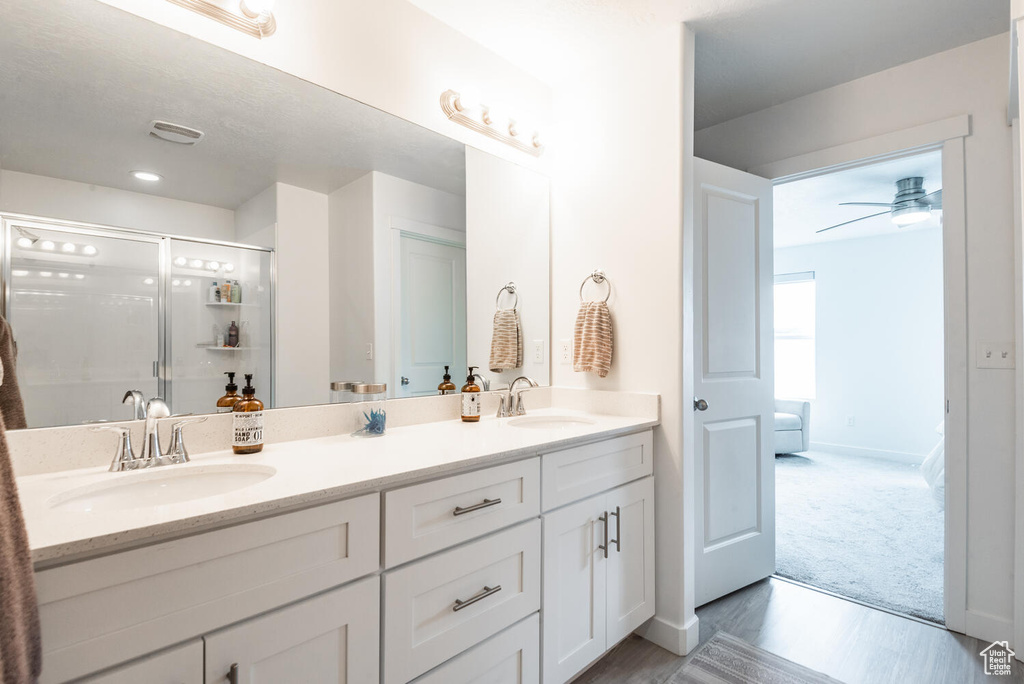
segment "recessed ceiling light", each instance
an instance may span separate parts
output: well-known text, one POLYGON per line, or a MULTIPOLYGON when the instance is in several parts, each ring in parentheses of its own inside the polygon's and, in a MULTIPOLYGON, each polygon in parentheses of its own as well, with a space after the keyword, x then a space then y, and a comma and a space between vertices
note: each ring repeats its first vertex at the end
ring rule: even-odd
POLYGON ((177 266, 181 267, 186 265, 188 263, 186 257, 180 256, 174 259, 173 263, 177 266))
POLYGON ((42 242, 40 246, 42 250, 48 251, 52 251, 56 248, 55 242, 48 240, 42 242))
POLYGON ((74 243, 70 243, 66 242, 61 247, 62 252, 69 253, 73 253, 77 251, 77 247, 74 243))
POLYGON ((162 176, 152 172, 137 170, 130 173, 136 179, 148 182, 156 182, 162 180, 162 176))
POLYGON ((18 247, 25 249, 31 248, 35 241, 27 237, 23 236, 18 238, 17 243, 16 243, 18 247))
POLYGON ((85 245, 82 250, 83 254, 88 256, 92 256, 96 255, 98 251, 96 247, 92 245, 85 245))

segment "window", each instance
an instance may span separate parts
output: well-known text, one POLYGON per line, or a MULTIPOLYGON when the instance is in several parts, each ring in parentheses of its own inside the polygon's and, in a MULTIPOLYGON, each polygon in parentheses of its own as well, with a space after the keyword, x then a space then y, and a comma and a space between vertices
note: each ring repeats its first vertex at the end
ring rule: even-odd
POLYGON ((816 297, 814 272, 775 275, 774 294, 775 376, 775 396, 780 398, 815 399, 816 380, 815 373, 815 349, 816 297))

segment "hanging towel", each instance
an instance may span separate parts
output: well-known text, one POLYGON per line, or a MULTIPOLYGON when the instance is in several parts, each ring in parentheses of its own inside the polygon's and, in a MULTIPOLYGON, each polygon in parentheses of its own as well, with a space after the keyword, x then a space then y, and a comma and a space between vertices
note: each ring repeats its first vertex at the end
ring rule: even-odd
POLYGON ((512 369, 521 368, 523 364, 523 347, 520 317, 516 309, 498 309, 495 314, 493 322, 492 344, 489 365, 489 369, 493 372, 499 372, 512 369))
POLYGON ((601 377, 605 377, 611 369, 613 338, 610 310, 605 302, 581 302, 575 325, 573 355, 575 372, 595 372, 601 377))
POLYGON ((6 428, 25 427, 25 415, 16 380, 15 349, 10 327, 4 319, 0 318, 0 364, 4 369, 0 393, 0 511, 0 681, 4 684, 25 684, 36 681, 41 671, 42 655, 38 610, 30 552, 5 435, 6 428))

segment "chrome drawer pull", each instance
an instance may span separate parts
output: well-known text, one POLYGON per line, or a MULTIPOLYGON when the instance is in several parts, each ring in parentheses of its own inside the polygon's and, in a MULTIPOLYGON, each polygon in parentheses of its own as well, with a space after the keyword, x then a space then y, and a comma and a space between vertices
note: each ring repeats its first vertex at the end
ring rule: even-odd
POLYGON ((605 511, 597 520, 603 523, 603 544, 598 546, 598 549, 603 550, 604 558, 608 558, 609 552, 609 528, 608 530, 609 516, 605 511))
POLYGON ((495 499, 485 499, 481 502, 464 508, 457 506, 453 511, 454 517, 503 503, 500 497, 495 499))
POLYGON ((615 512, 610 514, 616 516, 616 538, 609 543, 615 544, 617 551, 621 553, 621 547, 620 543, 621 539, 621 511, 619 506, 617 506, 615 512))
POLYGON ((498 592, 503 588, 499 585, 492 587, 485 586, 481 592, 465 601, 457 599, 452 609, 456 612, 473 604, 498 592))

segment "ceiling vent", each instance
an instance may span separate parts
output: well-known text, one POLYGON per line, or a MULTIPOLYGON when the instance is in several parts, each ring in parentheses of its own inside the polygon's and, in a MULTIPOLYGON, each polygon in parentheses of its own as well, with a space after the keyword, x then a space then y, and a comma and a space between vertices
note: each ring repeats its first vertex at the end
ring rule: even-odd
POLYGON ((150 123, 149 135, 165 141, 183 145, 196 145, 206 136, 203 132, 192 128, 164 121, 155 120, 150 123))

